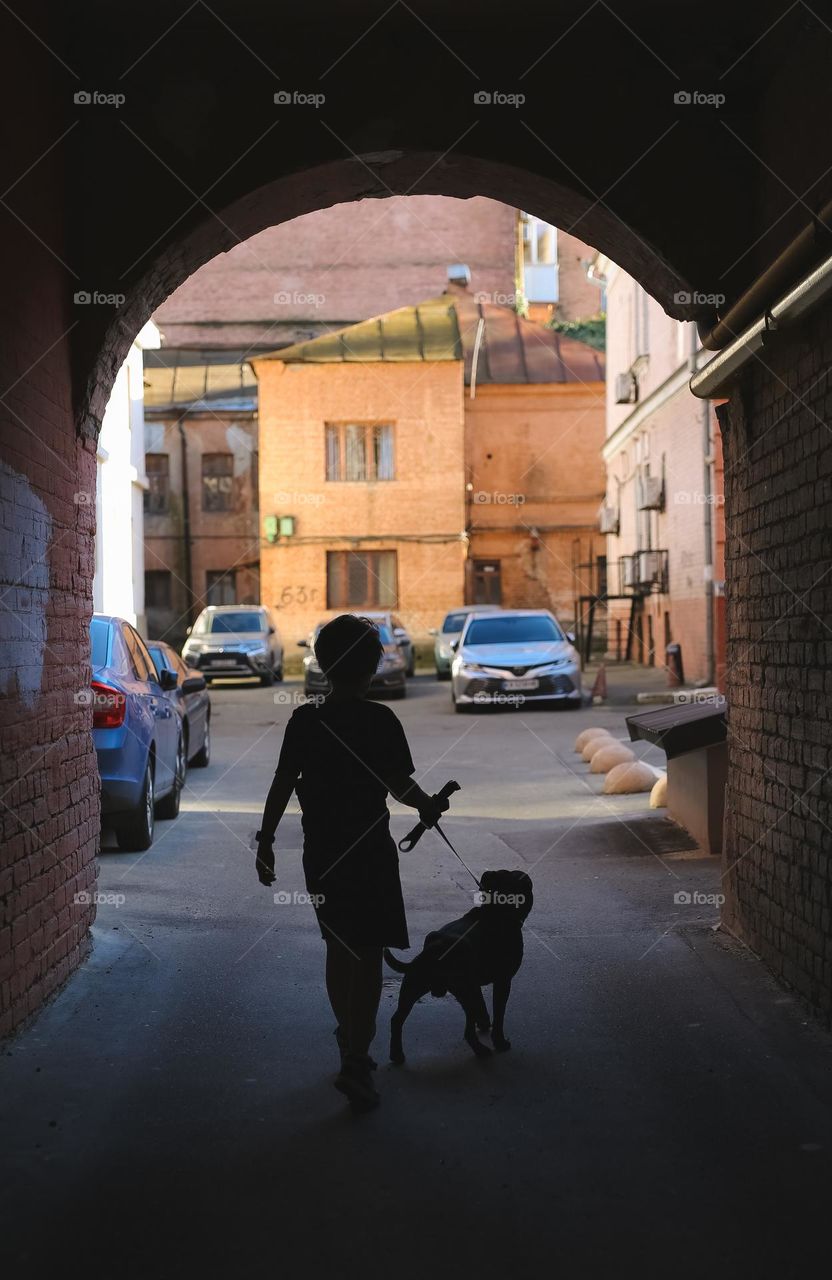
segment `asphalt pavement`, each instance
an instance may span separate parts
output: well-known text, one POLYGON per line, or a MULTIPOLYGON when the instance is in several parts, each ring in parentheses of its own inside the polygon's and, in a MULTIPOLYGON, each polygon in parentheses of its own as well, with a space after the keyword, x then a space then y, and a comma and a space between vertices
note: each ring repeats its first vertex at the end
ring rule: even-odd
MULTIPOLYGON (((82 1257, 89 1270, 129 1277, 256 1276, 263 1271, 317 1277, 611 1275, 810 1276, 826 1251, 832 1123, 829 1040, 740 943, 716 929, 721 868, 642 796, 608 797, 571 748, 578 730, 597 722, 625 739, 622 704, 556 712, 533 707, 455 716, 446 684, 419 675, 395 710, 406 727, 422 786, 435 791, 451 777, 462 784, 443 825, 470 869, 521 868, 534 878, 535 904, 506 1020, 512 1051, 481 1062, 462 1041, 463 1016, 451 998, 422 1000, 406 1023, 407 1066, 386 1062, 386 1025, 397 998, 399 975, 386 974, 376 1046, 381 1108, 356 1119, 331 1085, 338 1060, 322 983, 323 948, 302 883, 298 806, 291 806, 277 837, 278 884, 267 890, 255 879, 251 844, 298 684, 268 690, 240 683, 213 687, 213 763, 190 773, 179 819, 158 824, 155 844, 145 855, 120 853, 105 833, 93 954, 42 1014, 6 1047, 2 1062, 3 1236, 8 1275, 41 1276, 82 1257)), ((437 835, 430 832, 401 865, 412 942, 471 907, 475 884, 437 835)), ((413 825, 413 812, 392 804, 397 839, 413 825)), ((637 743, 638 754, 660 767, 658 749, 637 743)))

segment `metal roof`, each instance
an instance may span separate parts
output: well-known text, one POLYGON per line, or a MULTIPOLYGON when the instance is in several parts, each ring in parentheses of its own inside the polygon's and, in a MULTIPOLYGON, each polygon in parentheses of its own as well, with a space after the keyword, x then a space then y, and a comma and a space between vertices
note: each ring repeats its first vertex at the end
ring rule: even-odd
POLYGON ((220 362, 207 353, 196 353, 165 348, 145 354, 143 376, 145 409, 179 408, 194 411, 255 411, 257 407, 257 384, 251 365, 243 360, 220 362))
POLYGON ((332 333, 252 358, 255 369, 261 360, 311 364, 463 361, 466 385, 472 382, 478 331, 480 335, 475 376, 477 384, 587 383, 604 380, 604 356, 592 347, 517 315, 512 308, 478 300, 464 289, 453 288, 437 298, 395 310, 332 333))
POLYGON ((706 700, 687 702, 663 707, 625 717, 631 741, 642 739, 657 745, 663 749, 669 759, 693 750, 721 743, 727 738, 726 698, 720 696, 706 700))

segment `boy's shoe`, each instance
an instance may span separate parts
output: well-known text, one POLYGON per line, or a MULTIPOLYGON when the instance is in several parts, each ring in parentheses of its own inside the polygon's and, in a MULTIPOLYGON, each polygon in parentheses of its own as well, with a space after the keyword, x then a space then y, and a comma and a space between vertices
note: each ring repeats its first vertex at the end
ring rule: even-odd
POLYGON ((335 1080, 334 1087, 346 1096, 354 1109, 364 1111, 373 1109, 379 1105, 381 1098, 373 1083, 365 1058, 346 1055, 343 1061, 341 1070, 335 1080))
MULTIPOLYGON (((348 1052, 347 1050, 346 1043, 340 1026, 336 1026, 334 1033, 339 1049, 341 1057, 342 1069, 348 1052)), ((360 1060, 366 1064, 367 1070, 376 1070, 378 1065, 376 1061, 368 1053, 360 1060)))

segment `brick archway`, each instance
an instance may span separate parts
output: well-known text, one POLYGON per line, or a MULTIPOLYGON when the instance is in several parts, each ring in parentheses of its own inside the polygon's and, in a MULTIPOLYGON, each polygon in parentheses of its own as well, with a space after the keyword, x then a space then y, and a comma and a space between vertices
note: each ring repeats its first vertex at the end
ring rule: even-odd
MULTIPOLYGON (((371 197, 426 194, 464 198, 487 196, 531 212, 553 224, 570 230, 614 259, 671 313, 681 319, 694 317, 698 309, 679 297, 692 294, 692 285, 659 249, 588 193, 553 182, 544 175, 483 158, 455 153, 452 162, 440 153, 387 151, 343 159, 275 179, 237 200, 234 204, 205 215, 191 232, 167 245, 133 284, 113 321, 101 336, 99 350, 90 350, 91 368, 84 370, 76 409, 79 431, 86 436, 96 435, 113 380, 136 333, 165 298, 203 264, 267 228, 316 210, 371 197)), ((83 355, 97 338, 90 328, 83 355)))
MULTIPOLYGON (((378 21, 368 6, 322 0, 313 15, 258 0, 187 5, 175 23, 164 0, 148 0, 141 33, 127 28, 132 16, 98 0, 67 24, 63 6, 33 3, 24 26, 7 5, 2 217, 4 340, 0 347, 0 395, 4 419, 0 471, 7 514, 0 595, 4 603, 4 756, 0 793, 6 860, 0 872, 0 1033, 20 1024, 69 975, 84 953, 95 907, 73 898, 94 884, 99 805, 89 712, 76 698, 88 686, 94 509, 76 498, 94 488, 96 427, 126 347, 154 307, 200 264, 268 225, 341 201, 406 192, 493 196, 570 226, 615 258, 676 316, 699 319, 698 308, 673 296, 691 290, 737 298, 822 209, 832 190, 810 121, 828 119, 831 89, 825 62, 828 36, 805 5, 730 6, 707 0, 693 25, 685 7, 634 1, 623 23, 608 5, 534 3, 514 20, 500 0, 426 5, 421 20, 402 4, 378 21), (312 87, 326 76, 330 115, 273 115, 274 86, 312 87), (474 90, 517 87, 522 79, 529 106, 523 118, 475 112, 474 90), (75 91, 111 87, 122 78, 130 100, 124 112, 74 103, 75 91), (722 115, 699 112, 684 94, 727 78, 728 98, 722 115), (123 291, 120 311, 74 304, 76 290, 123 291)), ((818 1009, 832 1008, 826 708, 829 648, 830 473, 826 370, 832 343, 832 309, 827 302, 752 365, 725 410, 728 530, 728 623, 734 753, 729 784, 729 830, 736 862, 733 926, 818 1009)))

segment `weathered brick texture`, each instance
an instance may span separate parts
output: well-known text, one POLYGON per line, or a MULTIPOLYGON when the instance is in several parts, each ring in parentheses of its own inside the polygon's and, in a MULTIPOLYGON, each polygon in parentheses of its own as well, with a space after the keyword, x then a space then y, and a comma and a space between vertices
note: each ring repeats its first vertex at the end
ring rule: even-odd
POLYGON ((725 854, 726 922, 815 1009, 832 1019, 832 825, 829 697, 832 692, 832 437, 828 423, 832 404, 832 306, 815 314, 789 342, 781 337, 750 365, 742 388, 719 413, 725 428, 726 562, 728 636, 727 689, 730 708, 730 757, 725 854))

